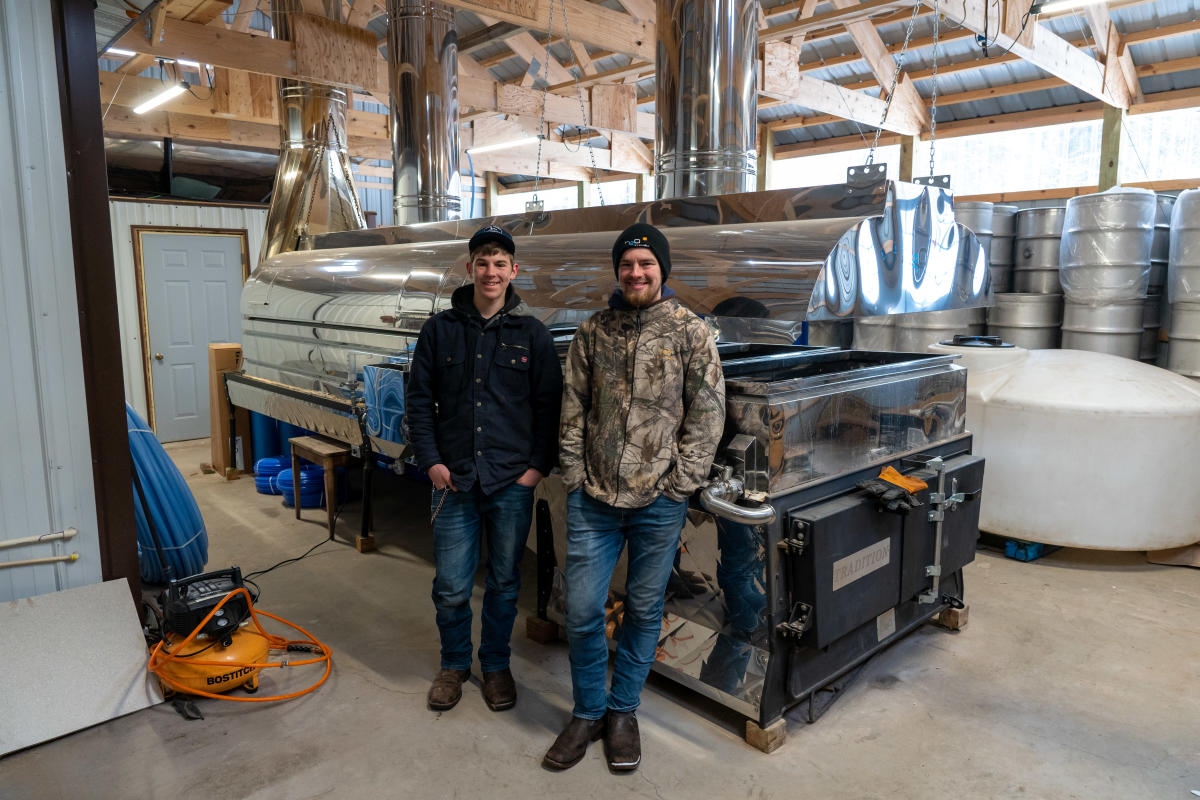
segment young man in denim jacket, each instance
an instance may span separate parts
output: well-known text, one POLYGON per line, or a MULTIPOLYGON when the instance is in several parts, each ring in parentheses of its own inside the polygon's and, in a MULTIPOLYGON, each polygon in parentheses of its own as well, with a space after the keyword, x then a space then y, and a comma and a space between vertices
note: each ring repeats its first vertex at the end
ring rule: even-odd
POLYGON ((456 706, 472 663, 472 611, 469 604, 483 535, 487 537, 488 569, 482 605, 480 656, 483 699, 494 712, 513 707, 517 690, 509 667, 511 634, 517 611, 521 561, 531 522, 534 487, 555 465, 562 376, 552 337, 545 326, 533 316, 509 283, 518 271, 512 237, 496 225, 479 230, 469 241, 468 283, 452 293, 452 308, 434 316, 425 323, 414 351, 409 382, 407 418, 417 463, 433 483, 435 574, 432 593, 441 642, 441 667, 428 693, 428 706, 440 712, 456 706))

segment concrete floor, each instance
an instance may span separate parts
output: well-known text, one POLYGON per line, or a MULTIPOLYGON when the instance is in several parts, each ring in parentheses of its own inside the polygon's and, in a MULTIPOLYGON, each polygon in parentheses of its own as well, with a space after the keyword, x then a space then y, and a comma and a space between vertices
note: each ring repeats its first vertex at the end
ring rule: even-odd
MULTIPOLYGON (((878 798, 1184 798, 1200 787, 1200 571, 1146 564, 1143 555, 1064 550, 1027 565, 982 549, 965 577, 971 624, 958 634, 927 626, 871 661, 857 683, 813 726, 791 721, 787 743, 768 756, 743 743, 740 717, 653 675, 644 693, 640 717, 645 759, 636 774, 610 775, 599 746, 565 774, 542 770, 539 760, 570 713, 570 681, 565 644, 541 646, 523 637, 523 618, 534 606, 529 569, 513 649, 520 699, 514 710, 494 714, 484 706, 475 680, 456 709, 438 715, 427 710, 424 696, 439 659, 429 587, 432 575, 425 490, 400 478, 378 481, 377 553, 362 556, 344 542, 325 545, 307 558, 262 577, 259 607, 299 623, 334 648, 335 668, 330 680, 313 694, 284 704, 256 705, 200 701, 205 720, 187 722, 166 703, 0 759, 0 798, 210 797, 241 798, 504 798, 555 797, 878 798)), ((299 554, 324 537, 324 511, 310 509, 300 523, 273 497, 257 495, 251 479, 226 482, 197 468, 207 457, 207 440, 170 447, 193 488, 208 526, 211 568, 237 564, 248 572, 299 554)), ((359 526, 355 502, 339 521, 339 534, 350 538, 359 526)))

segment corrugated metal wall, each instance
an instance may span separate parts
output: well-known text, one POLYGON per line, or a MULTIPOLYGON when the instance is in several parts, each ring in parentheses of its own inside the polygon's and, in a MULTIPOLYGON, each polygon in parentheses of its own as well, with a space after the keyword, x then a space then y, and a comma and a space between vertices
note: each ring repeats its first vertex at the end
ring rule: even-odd
POLYGON ((248 250, 252 269, 256 266, 265 228, 267 208, 174 204, 128 200, 111 200, 110 209, 120 320, 126 400, 145 418, 147 409, 144 375, 144 362, 138 310, 138 296, 133 251, 132 226, 244 229, 248 232, 248 250))
POLYGON ((69 227, 60 221, 70 215, 50 3, 0 0, 0 175, 0 239, 6 247, 0 261, 0 444, 0 542, 40 536, 74 526, 79 532, 75 540, 0 548, 0 602, 96 583, 102 578, 75 282, 73 249, 69 227), (77 562, 2 568, 12 562, 68 555, 75 552, 80 556, 77 562))

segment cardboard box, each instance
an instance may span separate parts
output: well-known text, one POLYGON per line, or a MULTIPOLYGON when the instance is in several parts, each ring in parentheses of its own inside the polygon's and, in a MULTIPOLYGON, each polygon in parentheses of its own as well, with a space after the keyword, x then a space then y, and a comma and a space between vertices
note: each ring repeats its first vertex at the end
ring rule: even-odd
POLYGON ((236 343, 209 343, 210 427, 211 457, 213 470, 229 479, 236 478, 238 469, 247 470, 252 468, 253 458, 249 445, 250 439, 250 419, 248 409, 231 409, 221 373, 242 370, 242 346, 236 343), (239 447, 239 452, 230 452, 231 415, 235 424, 238 441, 246 444, 239 447))

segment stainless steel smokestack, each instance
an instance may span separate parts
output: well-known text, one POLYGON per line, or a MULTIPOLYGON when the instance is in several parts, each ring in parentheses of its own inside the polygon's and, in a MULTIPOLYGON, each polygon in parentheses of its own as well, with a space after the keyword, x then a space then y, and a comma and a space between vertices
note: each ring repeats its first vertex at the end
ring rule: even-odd
MULTIPOLYGON (((297 250, 301 237, 323 233, 363 229, 366 225, 354 186, 347 148, 346 127, 346 91, 334 87, 279 79, 280 102, 281 148, 267 221, 261 261, 280 253, 297 250)), ((277 38, 291 40, 291 16, 302 12, 300 0, 273 0, 273 22, 277 38)))
POLYGON ((756 170, 756 73, 758 38, 755 0, 659 0, 657 8, 656 191, 659 198, 716 195, 754 190, 756 170))
POLYGON ((459 161, 459 116, 457 92, 457 36, 453 26, 453 11, 429 0, 388 0, 388 53, 392 127, 393 181, 395 224, 402 225, 459 218, 461 207, 459 161))

